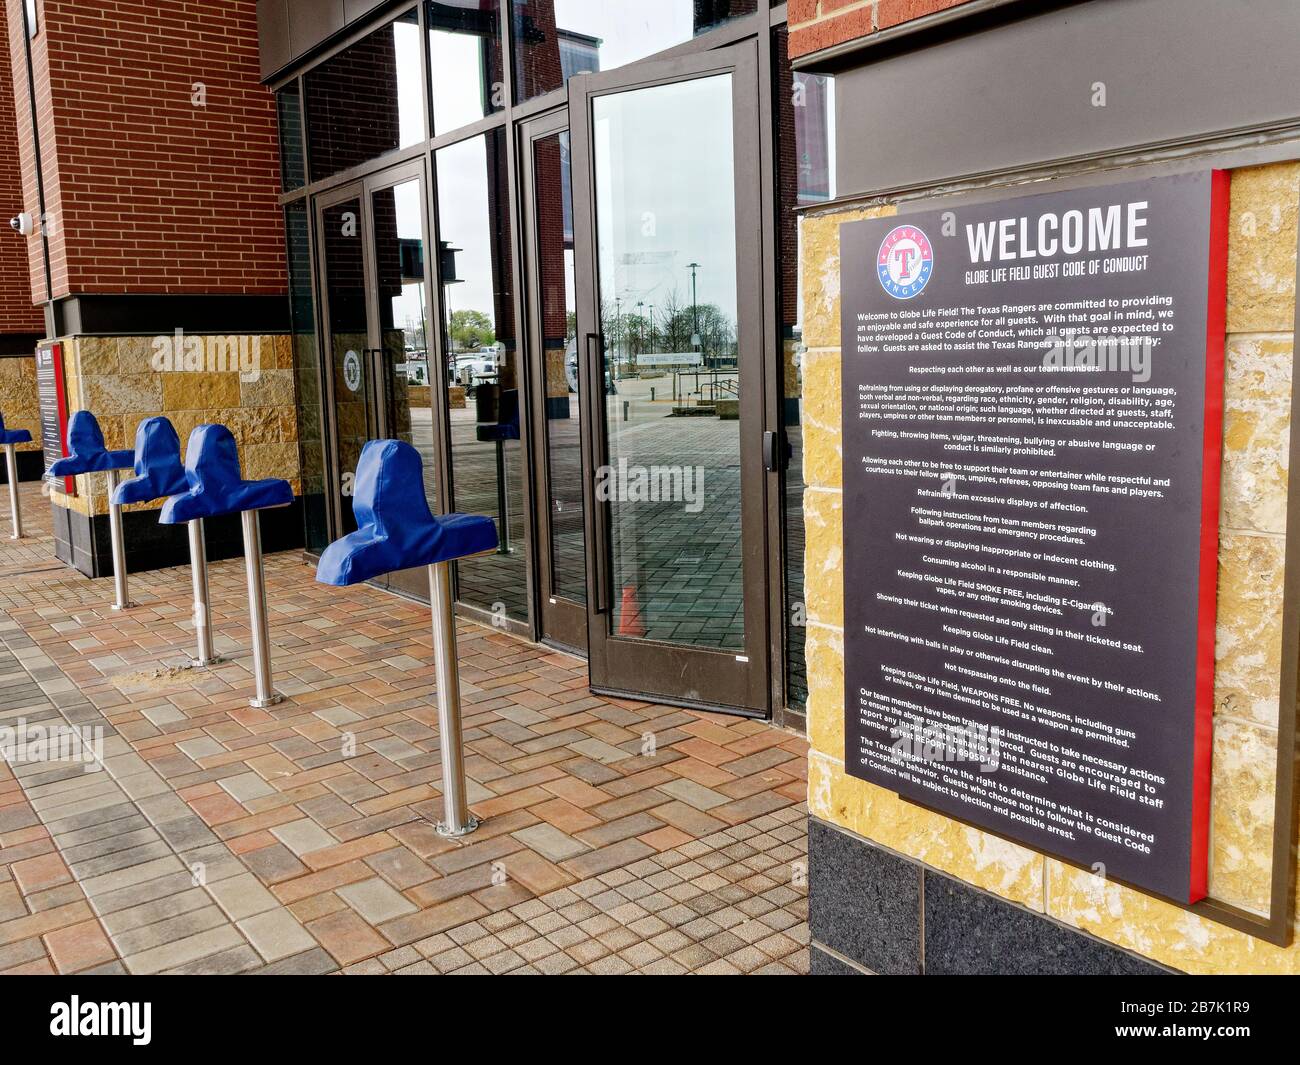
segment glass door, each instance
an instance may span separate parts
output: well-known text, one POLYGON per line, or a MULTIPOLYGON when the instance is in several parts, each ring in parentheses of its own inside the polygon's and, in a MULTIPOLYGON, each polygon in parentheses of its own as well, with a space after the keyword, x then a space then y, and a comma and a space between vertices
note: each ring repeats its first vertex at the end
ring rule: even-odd
POLYGON ((588 506, 588 642, 592 685, 598 689, 766 713, 768 699, 765 474, 762 451, 764 385, 756 44, 750 43, 625 71, 575 77, 569 82, 577 285, 577 360, 581 367, 588 506))
POLYGON ((527 280, 526 295, 533 444, 539 590, 539 624, 541 640, 584 652, 587 645, 587 585, 584 526, 583 471, 579 386, 570 141, 565 112, 524 123, 520 132, 520 171, 523 176, 524 243, 527 280))
POLYGON ((317 232, 319 236, 322 306, 325 347, 328 352, 329 380, 332 403, 333 477, 340 528, 333 531, 336 537, 356 528, 350 500, 359 454, 366 441, 380 435, 379 409, 375 399, 374 361, 371 341, 367 275, 370 266, 365 237, 364 191, 358 182, 316 199, 317 232))
MULTIPOLYGON (((437 368, 429 356, 429 277, 426 200, 423 161, 415 160, 316 198, 316 217, 319 237, 323 325, 329 358, 334 450, 332 461, 338 498, 339 535, 357 528, 351 502, 357 462, 366 441, 394 437, 415 444, 425 461, 425 493, 433 509, 437 498, 438 452, 431 377, 437 368)), ((427 579, 421 574, 394 574, 385 584, 427 596, 427 579)))

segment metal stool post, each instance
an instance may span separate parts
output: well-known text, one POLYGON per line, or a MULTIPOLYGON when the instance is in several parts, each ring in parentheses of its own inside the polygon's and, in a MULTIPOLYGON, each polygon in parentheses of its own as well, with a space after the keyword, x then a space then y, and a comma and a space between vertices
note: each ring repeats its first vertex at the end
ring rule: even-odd
POLYGON ((193 519, 187 522, 191 567, 193 602, 193 617, 196 633, 196 656, 190 664, 197 667, 209 666, 223 661, 215 652, 212 629, 206 554, 206 540, 203 519, 193 519))
POLYGON ((449 563, 439 562, 428 566, 438 704, 439 733, 444 801, 444 820, 436 826, 442 836, 462 836, 475 830, 480 822, 469 811, 467 802, 461 721, 455 621, 451 591, 449 563))
POLYGON ((121 508, 113 500, 119 481, 119 470, 111 469, 106 472, 111 550, 114 570, 115 600, 111 609, 118 611, 127 609, 135 605, 129 600, 128 579, 124 547, 121 513, 121 508))
POLYGON ((252 707, 263 708, 279 703, 284 697, 272 687, 269 632, 266 609, 266 597, 258 510, 241 511, 254 662, 254 670, 257 696, 249 701, 252 707))
POLYGON ((11 539, 21 539, 23 536, 20 499, 18 488, 18 479, 16 455, 16 449, 14 444, 4 444, 9 491, 11 515, 13 530, 11 539))

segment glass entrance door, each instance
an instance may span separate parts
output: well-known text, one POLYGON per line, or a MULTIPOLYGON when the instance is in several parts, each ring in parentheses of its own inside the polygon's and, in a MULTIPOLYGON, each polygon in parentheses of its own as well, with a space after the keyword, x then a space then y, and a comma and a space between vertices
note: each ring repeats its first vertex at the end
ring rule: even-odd
MULTIPOLYGON (((394 437, 414 444, 424 458, 426 496, 434 509, 438 495, 438 430, 432 399, 436 360, 430 359, 428 229, 423 161, 416 160, 319 197, 316 205, 326 346, 330 354, 335 476, 339 501, 340 534, 356 528, 351 499, 357 462, 366 440, 394 437)), ((385 583, 412 594, 427 595, 427 576, 422 572, 394 574, 385 583)))
POLYGON ((577 279, 577 356, 582 368, 588 487, 588 638, 592 685, 604 690, 765 712, 768 698, 763 432, 763 365, 756 47, 747 44, 622 72, 574 77, 570 84, 577 279))

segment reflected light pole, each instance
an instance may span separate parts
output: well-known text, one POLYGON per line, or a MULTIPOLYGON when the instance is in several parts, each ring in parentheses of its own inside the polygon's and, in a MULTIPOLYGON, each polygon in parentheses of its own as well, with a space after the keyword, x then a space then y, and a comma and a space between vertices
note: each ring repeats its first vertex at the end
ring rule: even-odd
POLYGON ((701 267, 698 262, 692 262, 686 265, 691 270, 692 288, 693 343, 699 346, 702 351, 703 345, 699 330, 696 279, 697 270, 701 267))

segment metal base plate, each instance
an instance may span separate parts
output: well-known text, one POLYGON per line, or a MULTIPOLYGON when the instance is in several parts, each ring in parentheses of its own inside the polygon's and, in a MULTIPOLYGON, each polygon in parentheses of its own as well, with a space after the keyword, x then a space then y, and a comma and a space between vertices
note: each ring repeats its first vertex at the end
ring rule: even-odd
POLYGON ((273 693, 268 699, 253 698, 248 701, 251 707, 260 709, 275 705, 283 701, 284 697, 281 693, 273 693))
POLYGON ((480 824, 479 819, 470 814, 467 824, 463 828, 456 829, 449 827, 446 822, 439 821, 435 827, 438 835, 449 838, 464 836, 476 830, 480 824))
POLYGON ((126 604, 119 604, 115 603, 110 606, 113 611, 118 611, 135 608, 137 604, 129 600, 126 604))
POLYGON ((191 658, 189 663, 192 668, 204 668, 224 663, 226 659, 220 656, 216 656, 210 659, 191 658))

